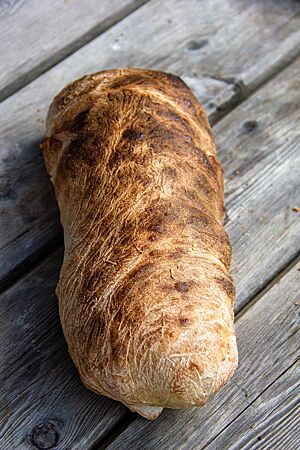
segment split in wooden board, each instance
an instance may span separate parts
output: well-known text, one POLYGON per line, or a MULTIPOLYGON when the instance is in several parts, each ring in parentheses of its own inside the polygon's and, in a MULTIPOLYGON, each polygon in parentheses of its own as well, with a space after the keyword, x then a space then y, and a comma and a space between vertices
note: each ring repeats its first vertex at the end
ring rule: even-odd
POLYGON ((0 2, 0 11, 1 62, 4 69, 0 73, 0 100, 4 99, 52 66, 88 42, 146 2, 148 0, 87 0, 83 1, 79 0, 66 1, 58 0, 28 0, 24 1, 18 0, 0 2))
MULTIPOLYGON (((272 266, 272 255, 284 253, 293 259, 299 245, 299 215, 292 211, 300 178, 290 165, 299 162, 299 146, 298 131, 294 126, 300 101, 297 86, 300 60, 297 60, 215 126, 222 161, 229 174, 227 189, 229 223, 228 227, 233 243, 235 279, 239 290, 244 293, 237 304, 239 310, 255 293, 258 287, 251 280, 259 279, 260 286, 266 285, 271 274, 281 269, 280 261, 272 266), (245 131, 245 119, 257 119, 258 126, 249 133, 245 131), (255 164, 249 167, 256 147, 261 149, 261 157, 254 158, 255 164), (286 92, 283 100, 290 105, 282 107, 282 92, 286 92), (242 171, 240 177, 236 177, 238 170, 242 171), (291 243, 295 244, 295 249, 290 250, 291 243), (265 205, 272 201, 272 208, 265 205), (285 114, 289 106, 289 117, 285 114), (234 145, 238 153, 232 151, 234 145)), ((3 360, 0 366, 8 368, 1 376, 0 396, 4 413, 0 429, 5 431, 4 450, 29 442, 33 428, 40 423, 51 423, 59 434, 60 440, 57 448, 87 448, 97 440, 106 438, 109 430, 130 414, 123 406, 92 394, 83 387, 68 356, 59 324, 54 295, 54 288, 61 261, 61 254, 57 252, 0 297, 0 301, 4 312, 0 329, 3 360), (14 338, 22 346, 13 345, 14 338)), ((111 445, 116 447, 123 437, 125 444, 136 435, 136 440, 128 442, 128 448, 139 448, 141 438, 145 449, 149 440, 149 448, 171 448, 172 442, 184 446, 187 439, 191 439, 190 448, 202 438, 209 444, 232 420, 236 420, 242 412, 279 378, 283 371, 294 363, 297 356, 297 332, 298 309, 294 302, 299 300, 297 289, 300 273, 293 267, 290 272, 239 319, 237 326, 241 363, 234 380, 206 406, 197 410, 182 412, 167 411, 154 424, 138 419, 111 445)))
MULTIPOLYGON (((3 118, 0 128, 0 169, 3 182, 0 200, 1 215, 0 244, 0 256, 3 263, 0 269, 0 278, 3 287, 15 279, 16 275, 27 270, 34 258, 43 255, 44 249, 60 232, 58 213, 49 179, 45 171, 39 144, 43 140, 45 115, 52 98, 66 83, 88 72, 119 66, 135 66, 150 67, 170 71, 182 76, 194 89, 196 93, 206 106, 211 118, 221 109, 241 94, 253 90, 293 58, 299 50, 300 40, 300 3, 294 0, 283 2, 264 1, 243 2, 235 0, 213 0, 205 3, 205 12, 201 2, 190 0, 188 8, 186 1, 152 0, 37 79, 0 104, 0 113, 3 118)), ((232 159, 236 157, 231 149, 232 159)))

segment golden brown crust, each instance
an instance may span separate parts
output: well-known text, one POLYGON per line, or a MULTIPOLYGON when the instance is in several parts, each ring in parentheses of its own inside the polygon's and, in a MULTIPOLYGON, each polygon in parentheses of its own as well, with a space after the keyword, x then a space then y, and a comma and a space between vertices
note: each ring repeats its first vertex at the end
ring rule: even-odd
POLYGON ((202 404, 230 378, 237 365, 237 354, 233 323, 234 286, 227 270, 231 259, 230 243, 223 227, 223 173, 217 157, 211 132, 204 110, 188 88, 178 77, 160 72, 140 69, 117 69, 89 75, 67 86, 52 102, 47 121, 47 136, 43 149, 47 169, 52 179, 60 208, 65 237, 65 255, 57 290, 62 324, 71 355, 85 384, 94 391, 118 400, 146 417, 155 418, 163 407, 182 408, 202 404))

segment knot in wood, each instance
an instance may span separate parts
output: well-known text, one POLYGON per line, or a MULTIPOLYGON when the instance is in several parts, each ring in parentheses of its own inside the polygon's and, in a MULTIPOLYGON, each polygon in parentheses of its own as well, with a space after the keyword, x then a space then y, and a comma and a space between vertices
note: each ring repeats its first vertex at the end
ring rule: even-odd
POLYGON ((58 442, 59 436, 52 423, 48 422, 45 422, 40 424, 33 428, 31 435, 31 441, 32 445, 39 449, 45 450, 53 448, 58 442))

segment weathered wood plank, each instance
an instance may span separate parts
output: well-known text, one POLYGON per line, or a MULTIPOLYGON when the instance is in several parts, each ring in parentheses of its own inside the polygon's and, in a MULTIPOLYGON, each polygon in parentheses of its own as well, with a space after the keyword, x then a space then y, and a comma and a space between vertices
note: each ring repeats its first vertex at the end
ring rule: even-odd
POLYGON ((3 69, 0 73, 0 101, 9 95, 88 42, 146 2, 148 0, 101 0, 87 0, 83 2, 79 0, 26 0, 10 0, 0 2, 0 25, 1 61, 3 69))
POLYGON ((280 449, 286 449, 294 450, 299 447, 300 437, 300 368, 299 361, 290 368, 265 391, 234 421, 226 428, 224 432, 211 442, 206 448, 210 450, 218 449, 229 450, 242 450, 280 449))
POLYGON ((51 444, 57 449, 86 449, 108 432, 125 414, 125 407, 108 399, 93 394, 82 385, 68 353, 60 325, 54 290, 63 253, 59 250, 36 269, 1 296, 0 339, 0 434, 1 450, 21 449, 52 448, 51 444))
MULTIPOLYGON (((152 422, 138 418, 107 447, 111 450, 127 448, 131 450, 140 449, 180 450, 199 449, 209 445, 213 438, 227 427, 230 433, 230 423, 244 413, 246 418, 246 411, 254 408, 262 394, 275 382, 285 370, 295 364, 300 356, 300 334, 299 305, 294 304, 299 301, 299 283, 300 275, 297 267, 293 267, 287 274, 237 320, 236 328, 239 348, 239 367, 232 381, 204 407, 187 411, 165 411, 160 418, 152 422)), ((280 411, 280 396, 273 398, 275 407, 277 399, 280 411)), ((212 445, 211 448, 233 448, 212 445)), ((295 435, 291 436, 291 443, 297 435, 297 429, 295 435)), ((244 423, 245 429, 248 423, 244 423)), ((294 428, 290 429, 291 434, 294 428)))
MULTIPOLYGON (((233 178, 229 180, 227 188, 229 222, 228 226, 233 242, 235 258, 234 266, 238 269, 245 259, 250 258, 252 261, 235 274, 239 289, 246 289, 249 278, 257 277, 257 266, 262 270, 266 260, 259 249, 263 248, 269 259, 275 254, 274 244, 270 247, 266 238, 270 234, 282 251, 289 252, 290 242, 298 244, 299 234, 299 216, 288 207, 290 222, 281 224, 288 201, 292 207, 296 199, 299 177, 296 171, 291 169, 290 163, 298 164, 299 156, 298 130, 295 126, 298 109, 289 106, 290 112, 288 116, 286 106, 280 109, 281 102, 299 105, 298 77, 300 61, 297 61, 263 88, 245 102, 235 111, 216 126, 221 130, 217 133, 225 136, 220 143, 220 155, 233 178), (252 133, 244 134, 244 124, 250 110, 260 125, 252 133), (265 142, 261 147, 262 157, 256 159, 256 167, 249 168, 254 147, 265 142), (272 207, 265 208, 265 202, 272 200, 272 207), (250 235, 245 237, 243 233, 245 224, 250 235), (285 240, 279 241, 283 229, 285 233, 285 240), (263 209, 265 215, 263 220, 258 220, 263 209), (233 146, 238 150, 231 154, 233 146), (269 95, 273 90, 277 95, 269 95), (276 227, 272 221, 275 216, 276 227), (238 177, 237 170, 242 170, 238 177), (289 246, 284 247, 286 240, 289 246), (257 256, 252 258, 252 253, 257 256)), ((150 422, 146 424, 140 419, 136 425, 138 439, 142 439, 147 430, 153 430, 153 436, 145 434, 146 438, 133 444, 138 446, 133 448, 146 448, 145 443, 149 437, 150 448, 161 445, 167 449, 172 448, 172 440, 167 436, 165 441, 154 442, 155 436, 163 436, 167 429, 176 434, 171 426, 173 421, 178 431, 184 429, 183 444, 189 433, 198 440, 196 429, 205 422, 206 428, 200 427, 200 431, 208 442, 247 407, 249 401, 253 401, 269 385, 263 384, 273 381, 294 361, 288 351, 295 348, 293 335, 288 340, 288 349, 285 343, 295 316, 286 317, 287 311, 283 308, 294 307, 293 302, 297 297, 297 282, 300 278, 300 273, 293 269, 291 287, 286 285, 277 292, 278 284, 268 294, 268 300, 260 299, 264 302, 261 310, 254 312, 251 321, 243 326, 242 334, 238 330, 239 336, 242 373, 238 372, 234 381, 206 407, 197 411, 181 412, 166 411, 158 423, 166 421, 157 431, 150 422), (269 342, 280 347, 269 349, 269 342), (270 324, 270 330, 265 331, 266 324, 270 324), (278 339, 282 339, 283 344, 279 346, 278 339), (242 377, 245 377, 245 384, 241 384, 242 377), (286 296, 292 296, 288 304, 286 296), (253 377, 247 378, 253 369, 253 377), (259 384, 253 383, 256 376, 259 384), (247 398, 243 393, 246 388, 247 398)), ((35 360, 31 342, 24 340, 24 334, 30 340, 30 333, 22 328, 17 333, 13 327, 17 320, 10 322, 3 316, 3 336, 15 336, 17 341, 22 343, 22 348, 14 349, 20 357, 19 367, 9 352, 13 364, 16 382, 9 372, 10 394, 6 402, 12 401, 19 393, 28 417, 28 433, 36 422, 52 423, 50 418, 62 417, 62 412, 69 403, 76 405, 67 409, 78 411, 84 403, 82 413, 89 416, 90 429, 78 428, 83 440, 77 448, 86 448, 81 446, 94 423, 94 413, 87 409, 91 403, 100 401, 97 411, 102 408, 102 400, 89 393, 85 404, 81 397, 82 393, 79 381, 66 354, 61 358, 67 361, 65 369, 63 362, 59 364, 49 356, 46 360, 48 365, 42 367, 39 373, 41 377, 30 389, 31 377, 22 384, 24 362, 28 356, 28 363, 35 360), (59 380, 59 384, 65 386, 76 382, 75 389, 67 392, 66 397, 58 397, 52 408, 47 409, 52 400, 45 405, 42 397, 47 389, 55 385, 54 379, 59 380), (37 421, 28 404, 23 402, 21 392, 26 389, 33 393, 28 402, 35 398, 39 407, 40 415, 37 421), (63 372, 63 380, 53 367, 53 362, 63 372), (54 378, 49 376, 54 369, 54 378)), ((23 280, 28 280, 29 288, 22 281, 8 292, 14 292, 14 300, 10 296, 4 304, 13 307, 15 302, 20 301, 14 308, 22 314, 21 304, 29 306, 39 298, 42 305, 47 305, 44 314, 33 318, 36 322, 27 328, 42 336, 41 348, 48 347, 50 354, 60 354, 60 347, 64 345, 60 332, 49 337, 50 341, 44 342, 44 331, 54 326, 54 320, 59 331, 58 318, 52 311, 53 288, 55 283, 52 277, 53 271, 56 277, 60 262, 54 257, 49 259, 54 263, 44 263, 45 276, 41 276, 38 269, 23 280), (45 284, 45 279, 49 284, 49 289, 45 284)), ((14 422, 14 435, 25 437, 19 423, 26 415, 21 409, 21 417, 18 403, 12 404, 8 419, 10 427, 14 422)), ((109 413, 103 420, 115 424, 113 416, 118 420, 128 414, 121 405, 113 404, 113 413, 109 413)), ((98 433, 101 438, 102 423, 89 438, 89 445, 98 433)), ((70 432, 67 425, 61 439, 66 439, 70 432)), ((2 383, 5 395, 7 395, 7 379, 2 383)), ((5 349, 8 344, 4 339, 0 339, 5 349)), ((7 363, 0 360, 0 366, 5 367, 7 363)), ((250 313, 251 309, 238 322, 242 321, 250 313)), ((249 295, 256 289, 252 285, 249 295)), ((63 415, 66 424, 71 424, 63 415)), ((58 427, 60 423, 55 422, 53 426, 58 427)), ((79 439, 76 434, 73 440, 79 439)), ((269 274, 265 271, 265 278, 269 274)))
POLYGON ((296 62, 257 92, 214 127, 218 152, 225 170, 226 184, 225 195, 227 210, 227 227, 233 246, 233 258, 232 271, 237 287, 236 312, 295 257, 300 252, 300 214, 293 211, 293 207, 299 206, 300 178, 300 133, 299 124, 300 101, 299 80, 300 58, 296 62))
MULTIPOLYGON (((229 223, 228 230, 234 242, 239 239, 242 243, 240 254, 235 253, 234 268, 239 289, 237 305, 244 304, 251 295, 263 286, 266 280, 266 271, 264 267, 270 268, 268 278, 272 277, 293 258, 298 250, 298 216, 290 211, 296 200, 298 178, 294 168, 296 161, 298 131, 292 124, 298 120, 299 108, 299 91, 297 84, 298 62, 293 68, 279 78, 275 88, 271 82, 267 91, 261 90, 250 102, 245 102, 235 115, 215 127, 219 154, 224 164, 227 183, 228 201, 233 202, 232 210, 227 213, 233 220, 229 223), (256 241, 257 229, 249 237, 249 229, 258 222, 261 226, 270 250, 262 255, 256 241), (239 281, 238 270, 255 270, 255 277, 248 277, 248 286, 243 290, 239 281), (263 182, 264 196, 258 201, 252 198, 246 185, 259 191, 263 182), (248 132, 243 123, 252 118, 258 119, 258 126, 252 132, 248 132), (239 199, 243 193, 244 198, 239 207, 232 199, 234 195, 239 199), (274 181, 277 177, 278 188, 275 195, 276 207, 274 207, 274 181), (267 226, 270 220, 276 222, 271 231, 267 226), (274 180, 266 177, 271 177, 270 170, 275 170, 274 180), (261 168, 255 177, 257 164, 261 168), (263 263, 257 265, 258 255, 263 263), (247 209, 243 207, 243 201, 247 201, 247 209), (272 124, 272 114, 277 118, 272 124), (248 209, 253 210, 253 214, 248 214, 248 209), (240 218, 236 217, 239 210, 240 218), (255 104, 258 109, 254 111, 255 104)), ((1 151, 2 192, 1 207, 2 217, 0 235, 0 254, 5 262, 0 269, 0 276, 3 285, 15 276, 17 267, 19 272, 26 268, 27 260, 31 261, 31 255, 38 255, 41 248, 55 237, 60 229, 57 210, 49 180, 44 168, 41 154, 37 144, 37 135, 42 139, 39 123, 34 124, 35 107, 30 102, 24 107, 23 97, 28 98, 27 88, 2 104, 4 117, 8 117, 0 138, 3 144, 1 151), (19 104, 12 101, 13 97, 20 100, 19 104), (21 118, 25 112, 25 117, 22 123, 21 118)), ((42 95, 46 95, 44 86, 40 86, 42 95)), ((227 53, 229 62, 235 55, 227 53)), ((140 11, 127 18, 139 15, 140 11)))
POLYGON ((299 50, 300 37, 300 5, 297 1, 279 2, 244 2, 240 0, 214 0, 206 4, 205 13, 201 4, 195 0, 188 2, 167 0, 162 4, 156 0, 141 8, 126 19, 74 54, 0 105, 0 114, 4 119, 0 127, 1 213, 3 218, 0 233, 0 255, 6 262, 0 269, 0 279, 6 283, 14 278, 16 266, 21 271, 26 268, 26 263, 32 254, 38 254, 41 248, 54 238, 60 229, 57 210, 49 180, 45 172, 38 144, 42 139, 44 131, 44 118, 50 101, 55 93, 67 82, 87 72, 107 67, 133 65, 149 66, 173 71, 184 77, 192 86, 212 115, 237 94, 239 85, 254 86, 280 67, 294 52, 299 50))
MULTIPOLYGON (((269 277, 273 277, 278 269, 286 266, 288 253, 290 258, 295 256, 299 251, 300 245, 299 215, 291 210, 299 200, 300 181, 299 132, 297 125, 300 101, 298 93, 300 60, 298 60, 219 123, 215 127, 220 158, 223 162, 228 179, 226 194, 228 205, 229 222, 227 227, 233 243, 234 259, 233 270, 238 289, 237 309, 240 309, 249 297, 259 290, 269 277), (249 120, 254 120, 258 123, 249 127, 249 120)), ((219 403, 214 402, 212 407, 208 407, 207 415, 204 407, 204 417, 200 412, 195 416, 184 416, 183 423, 178 415, 169 420, 166 412, 165 417, 167 430, 173 419, 180 430, 194 420, 195 426, 199 427, 199 420, 206 422, 219 403)), ((174 447, 167 441, 169 434, 163 442, 150 441, 149 448, 181 448, 173 441, 174 447)), ((229 396, 225 394, 219 397, 226 414, 229 396)), ((206 439, 199 444, 195 442, 183 448, 198 448, 210 439, 206 439)), ((212 424, 210 420, 206 429, 200 428, 199 433, 206 435, 212 424)), ((223 409, 218 416, 213 416, 218 426, 223 409)), ((163 426, 154 432, 159 435, 164 434, 163 426)), ((144 441, 139 442, 142 447, 149 440, 147 435, 144 441)), ((128 429, 134 433, 136 424, 128 429)), ((142 437, 146 428, 138 435, 142 437)), ((238 397, 231 400, 238 403, 238 397)), ((233 419, 230 415, 227 424, 233 419)), ((138 440, 132 444, 138 446, 138 440)), ((182 442, 188 437, 186 433, 182 442)), ((254 335, 249 331, 249 337, 254 335)), ((238 378, 237 383, 241 385, 238 378)))

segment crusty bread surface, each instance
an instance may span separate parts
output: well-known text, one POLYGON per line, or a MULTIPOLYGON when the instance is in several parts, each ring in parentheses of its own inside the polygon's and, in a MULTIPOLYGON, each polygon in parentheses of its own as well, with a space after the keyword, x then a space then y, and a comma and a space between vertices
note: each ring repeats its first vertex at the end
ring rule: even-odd
POLYGON ((61 322, 71 356, 85 385, 95 392, 120 401, 132 410, 148 418, 156 418, 163 408, 184 408, 201 405, 228 381, 237 366, 237 352, 233 321, 233 306, 235 291, 228 269, 231 261, 231 246, 224 228, 223 172, 217 157, 214 142, 205 112, 188 87, 176 76, 156 71, 137 69, 114 69, 88 75, 66 86, 52 102, 47 119, 47 137, 42 147, 46 166, 54 186, 64 230, 65 254, 57 289, 61 322))

